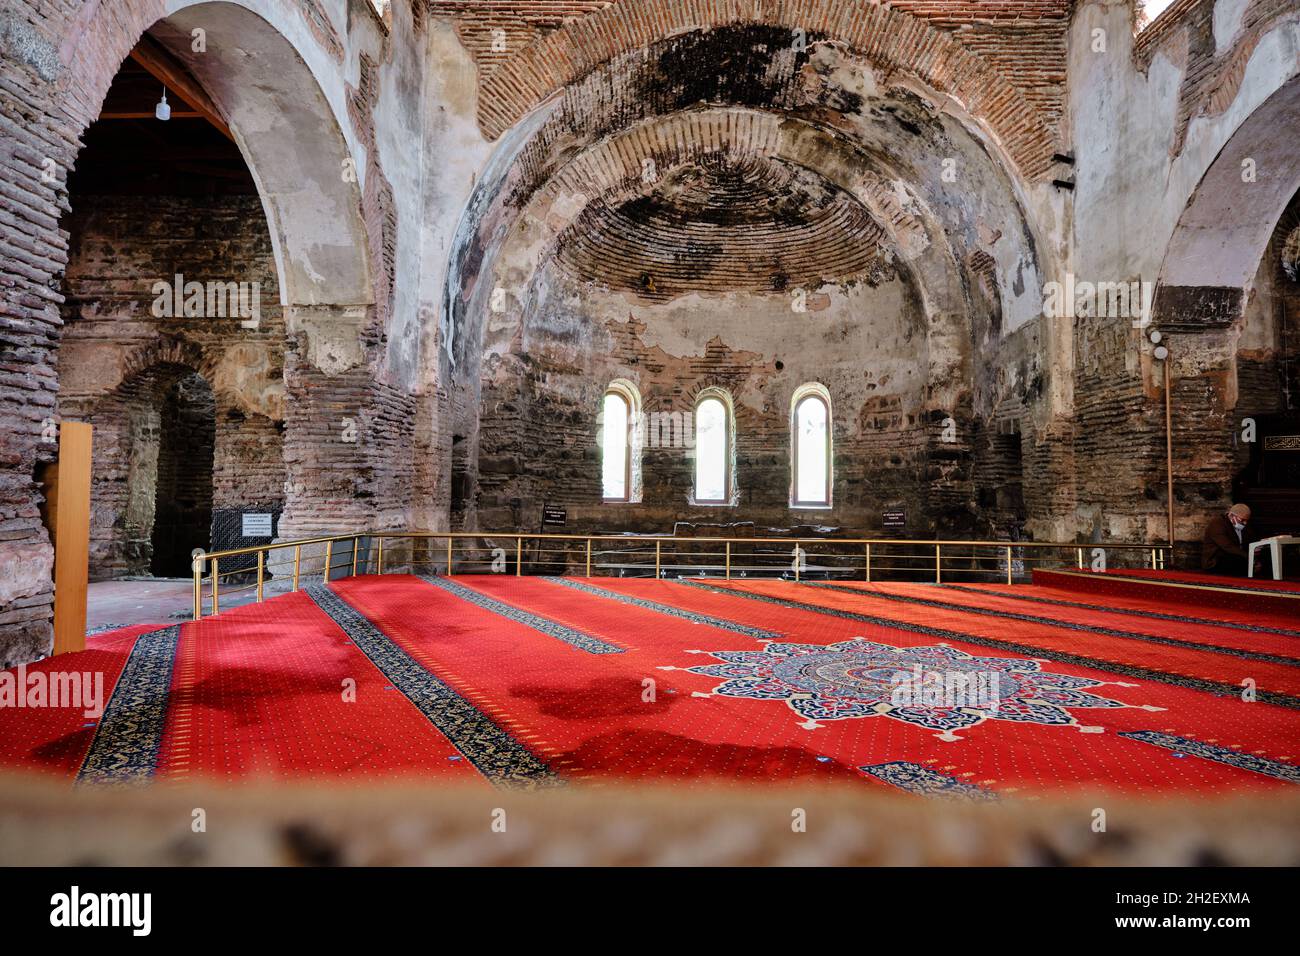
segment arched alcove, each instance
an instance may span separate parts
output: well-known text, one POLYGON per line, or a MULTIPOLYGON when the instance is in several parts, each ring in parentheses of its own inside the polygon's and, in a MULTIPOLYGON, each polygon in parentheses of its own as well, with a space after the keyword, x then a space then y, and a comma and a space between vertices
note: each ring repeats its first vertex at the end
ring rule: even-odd
MULTIPOLYGON (((737 422, 750 421, 735 449, 753 486, 736 490, 761 521, 791 523, 787 421, 775 411, 801 382, 825 377, 845 418, 844 455, 856 473, 837 500, 837 520, 867 530, 885 507, 905 506, 923 527, 970 528, 972 435, 999 399, 1000 373, 986 360, 1010 334, 1035 323, 1041 314, 1041 285, 1053 267, 1041 252, 1024 176, 989 126, 952 103, 951 91, 886 72, 882 60, 818 35, 796 50, 781 23, 725 24, 657 39, 592 64, 505 134, 462 219, 451 255, 443 341, 450 348, 464 453, 459 486, 487 524, 539 510, 548 476, 560 476, 570 513, 588 515, 585 460, 595 439, 581 409, 613 377, 636 375, 648 416, 692 413, 683 397, 712 378, 735 393, 737 422), (670 74, 686 76, 711 48, 728 49, 734 74, 705 91, 662 80, 670 74), (540 456, 548 464, 523 474, 511 464, 540 456), (955 420, 960 441, 948 442, 948 420, 955 420), (570 425, 548 440, 558 421, 570 425)), ((619 514, 629 526, 656 527, 685 518, 690 464, 652 449, 645 458, 645 507, 619 514)))

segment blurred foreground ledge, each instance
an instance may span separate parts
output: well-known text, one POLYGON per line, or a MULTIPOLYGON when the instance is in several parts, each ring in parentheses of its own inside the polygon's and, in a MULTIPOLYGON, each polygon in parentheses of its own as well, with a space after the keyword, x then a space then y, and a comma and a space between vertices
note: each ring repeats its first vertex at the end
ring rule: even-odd
POLYGON ((284 784, 218 789, 183 786, 70 790, 66 783, 28 775, 4 774, 0 776, 0 865, 848 865, 1000 865, 1300 866, 1300 794, 1215 801, 1105 796, 1062 800, 974 802, 838 789, 618 788, 586 784, 529 793, 404 786, 352 788, 284 784), (1094 831, 1101 810, 1105 816, 1105 832, 1094 831))

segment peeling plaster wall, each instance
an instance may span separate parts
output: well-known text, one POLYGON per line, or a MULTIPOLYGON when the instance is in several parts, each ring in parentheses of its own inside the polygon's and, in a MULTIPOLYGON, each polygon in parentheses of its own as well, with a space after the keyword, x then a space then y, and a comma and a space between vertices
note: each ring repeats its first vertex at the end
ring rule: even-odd
POLYGON ((480 131, 476 121, 478 69, 449 20, 431 19, 421 22, 425 55, 423 122, 422 201, 419 273, 421 384, 422 397, 417 411, 415 493, 410 520, 421 529, 446 530, 450 518, 453 432, 450 344, 445 341, 442 317, 450 283, 449 264, 458 224, 493 148, 480 131))
POLYGON ((739 517, 784 525, 811 517, 863 531, 878 528, 883 507, 907 503, 916 533, 967 533, 991 525, 1023 533, 1027 519, 1048 528, 1062 457, 1031 450, 1043 490, 995 516, 977 517, 976 459, 1004 482, 1025 456, 994 433, 1039 445, 1054 363, 1041 353, 1042 282, 1056 271, 1037 213, 1057 222, 1056 197, 1020 182, 963 119, 928 95, 847 58, 835 45, 813 42, 805 60, 782 64, 762 53, 781 38, 761 30, 727 30, 663 42, 650 53, 616 61, 532 119, 497 155, 518 153, 482 182, 458 248, 466 278, 449 309, 456 368, 453 516, 461 527, 490 529, 502 521, 530 523, 556 487, 585 523, 659 530, 698 511, 686 503, 690 464, 645 465, 645 499, 637 507, 600 506, 594 413, 606 384, 617 376, 637 382, 650 373, 626 366, 655 354, 671 368, 657 381, 647 377, 645 403, 692 394, 715 378, 735 378, 761 408, 738 422, 739 517), (846 485, 833 515, 789 509, 788 392, 800 384, 771 370, 795 351, 820 368, 908 368, 911 384, 887 396, 863 397, 856 377, 844 379, 839 459, 846 485), (688 69, 664 64, 717 59, 724 48, 733 59, 732 77, 705 98, 754 103, 770 95, 781 109, 692 107, 693 92, 655 87, 688 69), (878 270, 839 251, 862 253, 879 243, 884 271, 897 270, 907 295, 845 292, 878 270), (851 239, 816 231, 810 223, 847 194, 867 218, 851 239), (770 331, 789 328, 791 292, 817 303, 808 323, 827 322, 834 333, 794 343, 770 331), (624 313, 645 326, 619 366, 603 360, 612 347, 598 330, 624 313), (549 436, 563 434, 562 466, 553 459, 549 436), (908 336, 878 334, 891 321, 909 326, 908 336), (956 434, 940 439, 941 425, 951 417, 956 434), (708 196, 731 196, 714 210, 708 196), (650 114, 631 124, 628 109, 650 114))
MULTIPOLYGON (((969 483, 968 470, 949 475, 928 450, 927 436, 939 427, 925 415, 927 343, 919 301, 907 278, 897 277, 873 287, 865 283, 827 292, 807 313, 793 313, 786 295, 687 296, 659 306, 625 295, 583 289, 562 276, 547 274, 523 326, 502 330, 488 343, 480 425, 477 518, 481 527, 538 527, 543 502, 567 507, 574 530, 666 530, 677 520, 752 521, 779 527, 808 524, 878 529, 882 507, 905 507, 917 530, 970 525, 971 514, 941 513, 945 487, 969 483), (605 387, 616 378, 636 384, 646 413, 692 415, 696 396, 705 388, 721 387, 734 398, 736 504, 724 507, 690 505, 694 451, 685 447, 646 447, 642 459, 643 502, 636 504, 601 504, 597 417, 605 387), (833 402, 836 476, 832 509, 794 509, 789 507, 789 402, 795 389, 813 381, 827 386, 833 402)), ((955 497, 963 505, 971 496, 963 486, 955 497)))
MULTIPOLYGON (((1283 411, 1282 331, 1276 320, 1280 299, 1290 294, 1265 246, 1300 182, 1294 154, 1296 111, 1276 108, 1272 120, 1260 124, 1258 115, 1295 83, 1300 71, 1300 9, 1275 0, 1186 0, 1133 41, 1124 2, 1080 3, 1070 37, 1070 83, 1076 168, 1072 270, 1080 280, 1159 282, 1153 328, 1161 329, 1172 353, 1176 530, 1182 560, 1192 561, 1206 519, 1234 499, 1234 485, 1249 455, 1236 439, 1243 419, 1283 411), (1208 238, 1214 253, 1192 260, 1178 250, 1208 238), (1093 51, 1094 31, 1105 31, 1107 52, 1093 51), (1257 177, 1249 182, 1241 171, 1244 158, 1257 165, 1257 177), (1196 213, 1198 202, 1218 207, 1219 212, 1196 213), (1214 184, 1205 182, 1217 159, 1220 163, 1214 184), (1254 114, 1259 133, 1245 133, 1254 114), (1244 372, 1252 385, 1239 387, 1244 372)), ((1167 535, 1162 371, 1143 330, 1124 318, 1090 318, 1074 323, 1075 463, 1079 497, 1075 526, 1095 540, 1160 540, 1167 535)))

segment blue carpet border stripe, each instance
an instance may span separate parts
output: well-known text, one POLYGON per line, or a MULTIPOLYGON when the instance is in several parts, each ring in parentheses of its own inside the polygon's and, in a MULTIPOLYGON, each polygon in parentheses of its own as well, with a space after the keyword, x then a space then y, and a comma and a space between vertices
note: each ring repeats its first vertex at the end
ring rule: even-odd
POLYGON ((592 654, 613 654, 626 652, 624 648, 540 615, 523 609, 459 583, 444 576, 418 575, 419 579, 428 584, 442 589, 459 598, 491 612, 524 625, 563 642, 579 650, 592 654))
POLYGON ((877 764, 859 766, 858 770, 899 789, 918 796, 966 799, 976 801, 993 801, 999 799, 999 795, 995 792, 917 763, 908 761, 891 761, 877 764))
POLYGON ((90 746, 78 772, 75 785, 122 785, 148 782, 154 775, 167 719, 172 679, 181 628, 179 624, 138 635, 99 722, 90 746))
POLYGON ((320 610, 333 620, 394 687, 401 693, 493 784, 505 788, 530 788, 542 784, 559 782, 551 768, 511 734, 500 727, 487 715, 422 665, 371 622, 364 614, 324 584, 316 584, 303 589, 320 610))
POLYGON ((1279 761, 1166 733, 1151 731, 1122 731, 1117 735, 1178 752, 1185 753, 1240 769, 1262 774, 1296 784, 1300 784, 1300 767, 1279 761))
POLYGON ((598 597, 612 600, 700 624, 742 634, 762 641, 781 640, 787 636, 783 633, 743 624, 599 587, 586 582, 559 576, 545 576, 543 580, 598 597))

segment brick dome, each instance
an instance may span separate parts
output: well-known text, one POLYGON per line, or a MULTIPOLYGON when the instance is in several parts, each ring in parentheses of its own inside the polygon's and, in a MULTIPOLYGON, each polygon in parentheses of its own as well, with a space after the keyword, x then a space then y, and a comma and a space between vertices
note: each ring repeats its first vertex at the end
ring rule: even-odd
POLYGON ((692 292, 781 291, 798 286, 815 288, 826 282, 864 279, 873 283, 893 270, 884 230, 857 199, 809 171, 773 158, 712 153, 668 170, 638 197, 598 197, 557 240, 557 262, 571 277, 653 299, 665 299, 692 292))

